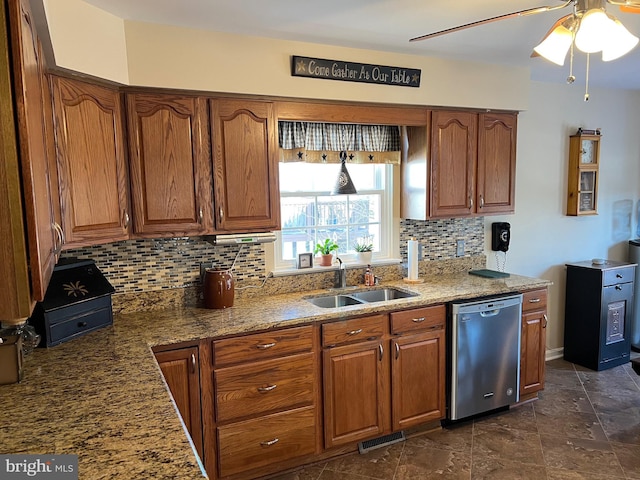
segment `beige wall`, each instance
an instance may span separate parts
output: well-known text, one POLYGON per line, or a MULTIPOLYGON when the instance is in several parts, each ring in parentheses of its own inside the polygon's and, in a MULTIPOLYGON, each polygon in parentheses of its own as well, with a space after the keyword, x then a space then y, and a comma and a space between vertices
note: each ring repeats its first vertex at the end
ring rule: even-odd
POLYGON ((528 68, 515 68, 372 51, 237 35, 136 22, 125 22, 130 83, 137 85, 171 87, 213 91, 374 102, 477 107, 518 110, 527 109, 529 73, 528 68), (290 55, 296 55, 347 61, 422 69, 421 87, 414 88, 296 77, 290 75, 290 55))
POLYGON ((506 271, 548 279, 555 283, 550 289, 547 348, 552 351, 563 348, 564 306, 566 263, 600 258, 627 261, 628 239, 640 237, 636 232, 638 221, 635 213, 640 194, 640 111, 640 92, 591 89, 590 102, 583 102, 584 86, 530 82, 529 110, 519 114, 516 187, 516 214, 485 218, 485 232, 486 250, 489 268, 497 268, 495 253, 490 250, 490 226, 493 221, 506 221, 512 224, 511 246, 506 258, 506 271), (569 137, 581 126, 587 128, 602 128, 598 216, 570 217, 565 215, 567 188, 569 137), (623 201, 632 201, 630 229, 619 229, 624 224, 617 212, 623 201))
POLYGON ((631 230, 620 229, 620 216, 616 213, 622 202, 631 201, 634 212, 640 195, 640 92, 592 89, 589 103, 582 102, 582 86, 530 82, 528 70, 459 62, 438 59, 249 37, 126 21, 123 25, 126 51, 123 46, 119 21, 88 6, 79 0, 47 0, 47 11, 58 63, 68 68, 129 84, 311 98, 525 110, 519 115, 516 193, 516 214, 485 218, 486 252, 489 268, 497 268, 496 259, 490 249, 490 226, 493 221, 509 221, 512 225, 512 244, 507 256, 506 271, 551 280, 547 342, 551 356, 563 347, 564 291, 565 263, 597 257, 626 260, 628 239, 638 237, 636 214, 631 213, 631 230), (598 216, 565 217, 568 159, 568 137, 580 126, 603 129, 598 216), (294 77, 290 75, 290 54, 422 69, 422 85, 418 89, 393 86, 373 85, 294 77))
POLYGON ((117 82, 125 84, 129 83, 128 74, 124 24, 123 20, 82 1, 76 0, 42 0, 45 9, 55 60, 57 66, 111 80, 117 82))

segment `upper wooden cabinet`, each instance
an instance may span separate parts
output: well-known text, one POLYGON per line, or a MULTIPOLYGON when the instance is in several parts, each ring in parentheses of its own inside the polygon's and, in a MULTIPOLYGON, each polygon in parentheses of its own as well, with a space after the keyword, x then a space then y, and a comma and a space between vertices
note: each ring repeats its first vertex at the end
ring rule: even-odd
POLYGON ((478 140, 476 208, 477 214, 513 213, 515 209, 515 178, 517 127, 517 114, 505 113, 480 113, 478 124, 478 140))
POLYGON ((402 167, 403 186, 401 212, 403 218, 419 219, 459 217, 514 212, 516 141, 517 117, 515 113, 478 113, 466 111, 433 111, 427 127, 407 127, 408 145, 402 167))
POLYGON ((128 227, 130 219, 123 125, 123 115, 120 95, 116 90, 71 79, 53 76, 51 80, 53 95, 62 222, 67 248, 125 239, 129 237, 128 227))
MULTIPOLYGON (((17 123, 18 152, 21 170, 24 214, 25 212, 29 271, 31 287, 31 302, 43 299, 62 244, 62 239, 59 227, 55 222, 53 202, 58 199, 55 187, 51 185, 45 126, 45 104, 51 100, 43 96, 49 91, 43 87, 44 78, 44 63, 40 53, 40 45, 27 0, 7 1, 10 31, 10 58, 12 59, 13 89, 17 123)), ((11 121, 6 116, 2 123, 10 128, 11 121)), ((23 316, 25 309, 21 307, 20 311, 8 313, 23 316)), ((20 189, 20 185, 8 185, 10 189, 20 189)), ((2 111, 11 111, 8 107, 2 111)), ((18 291, 15 295, 24 295, 18 291)))
POLYGON ((173 236, 210 233, 212 228, 211 172, 210 145, 207 116, 207 104, 205 98, 162 94, 131 93, 127 95, 127 111, 129 140, 131 187, 134 233, 138 236, 173 236))
POLYGON ((430 217, 452 217, 469 215, 473 213, 475 208, 475 194, 477 139, 477 114, 468 112, 433 111, 432 115, 430 159, 431 163, 431 174, 430 217))
POLYGON ((233 232, 262 231, 280 229, 279 189, 277 155, 277 125, 273 104, 268 102, 228 99, 211 100, 212 133, 214 150, 214 183, 216 210, 215 214, 217 230, 233 232))

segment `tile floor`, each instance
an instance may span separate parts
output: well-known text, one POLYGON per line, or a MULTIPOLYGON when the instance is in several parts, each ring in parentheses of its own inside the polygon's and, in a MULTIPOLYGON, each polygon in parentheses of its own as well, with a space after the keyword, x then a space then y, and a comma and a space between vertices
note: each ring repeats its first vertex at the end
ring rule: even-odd
POLYGON ((423 479, 562 480, 595 480, 640 479, 640 380, 629 364, 598 372, 559 359, 547 362, 545 389, 537 401, 502 412, 409 439, 405 442, 378 449, 363 455, 356 453, 278 476, 276 480, 419 480, 423 479))

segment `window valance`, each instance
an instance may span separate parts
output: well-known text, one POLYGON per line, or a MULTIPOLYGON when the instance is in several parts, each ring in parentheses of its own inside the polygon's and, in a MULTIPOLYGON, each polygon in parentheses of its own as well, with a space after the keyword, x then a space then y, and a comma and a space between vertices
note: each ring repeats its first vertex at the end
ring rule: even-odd
POLYGON ((399 164, 401 156, 400 128, 398 126, 346 124, 305 122, 278 121, 280 162, 336 163, 340 163, 340 151, 347 151, 347 162, 354 163, 380 163, 399 164))

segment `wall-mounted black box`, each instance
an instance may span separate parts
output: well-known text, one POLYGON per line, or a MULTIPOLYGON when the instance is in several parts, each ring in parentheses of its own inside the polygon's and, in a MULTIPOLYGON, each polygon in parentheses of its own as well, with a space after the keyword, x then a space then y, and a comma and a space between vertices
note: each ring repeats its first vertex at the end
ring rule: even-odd
POLYGON ((113 323, 111 296, 115 290, 96 266, 94 260, 87 260, 68 259, 61 260, 55 268, 43 302, 38 302, 29 323, 33 325, 42 338, 40 345, 48 347, 54 346, 113 323))

